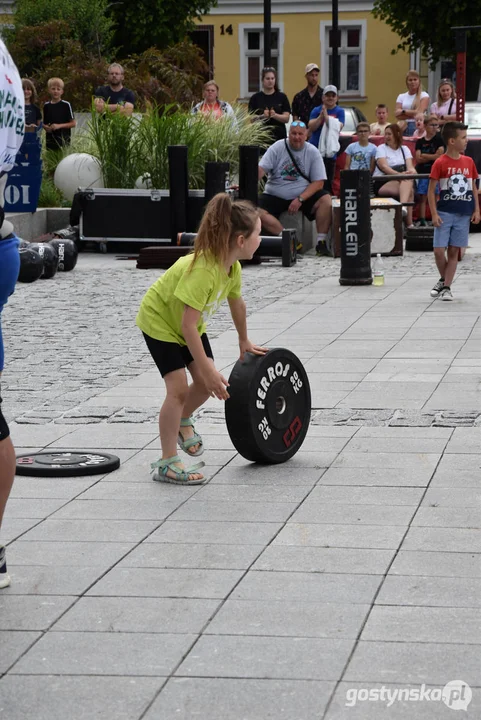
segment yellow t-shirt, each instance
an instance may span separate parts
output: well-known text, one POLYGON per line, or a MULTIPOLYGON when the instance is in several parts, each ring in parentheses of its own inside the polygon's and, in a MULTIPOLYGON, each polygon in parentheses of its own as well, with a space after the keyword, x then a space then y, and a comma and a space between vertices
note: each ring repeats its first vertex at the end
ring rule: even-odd
POLYGON ((226 298, 241 298, 241 267, 239 262, 234 262, 228 275, 222 264, 213 262, 201 254, 189 272, 193 257, 192 253, 181 258, 162 275, 149 289, 142 300, 136 320, 137 326, 147 335, 158 340, 175 343, 185 346, 186 342, 182 334, 182 317, 186 305, 200 311, 202 315, 197 327, 200 335, 205 332, 208 319, 226 298))

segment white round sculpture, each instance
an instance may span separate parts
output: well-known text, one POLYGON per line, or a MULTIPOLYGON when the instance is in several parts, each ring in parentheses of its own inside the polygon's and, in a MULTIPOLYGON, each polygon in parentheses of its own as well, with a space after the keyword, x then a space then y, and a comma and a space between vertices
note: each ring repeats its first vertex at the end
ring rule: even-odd
POLYGON ((104 184, 100 165, 96 157, 86 153, 72 153, 61 160, 55 171, 54 178, 54 184, 60 190, 67 200, 72 201, 75 193, 77 192, 79 187, 86 188, 103 188, 104 184))

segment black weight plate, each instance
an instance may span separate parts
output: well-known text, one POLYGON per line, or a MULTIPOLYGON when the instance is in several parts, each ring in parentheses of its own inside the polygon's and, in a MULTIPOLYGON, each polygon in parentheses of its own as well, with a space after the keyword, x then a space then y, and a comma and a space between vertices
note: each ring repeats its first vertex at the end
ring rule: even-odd
POLYGON ((282 265, 285 267, 290 267, 297 262, 297 231, 290 229, 292 230, 283 230, 282 235, 282 265))
POLYGON ((300 360, 289 350, 279 348, 270 350, 264 357, 246 353, 243 361, 237 361, 229 377, 229 398, 225 404, 226 425, 231 439, 238 452, 247 459, 255 462, 277 464, 289 460, 300 448, 308 430, 311 413, 311 394, 307 374, 300 360))
POLYGON ((117 456, 100 452, 68 451, 61 451, 57 452, 44 452, 21 455, 17 456, 16 475, 29 475, 47 477, 65 477, 90 475, 107 473, 119 468, 121 462, 117 456))

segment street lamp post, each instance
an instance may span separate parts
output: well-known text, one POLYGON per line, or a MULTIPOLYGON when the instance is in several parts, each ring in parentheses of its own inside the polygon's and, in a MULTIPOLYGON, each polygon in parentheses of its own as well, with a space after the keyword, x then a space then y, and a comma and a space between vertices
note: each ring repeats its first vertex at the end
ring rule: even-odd
POLYGON ((332 60, 331 69, 332 77, 328 80, 339 89, 340 78, 339 57, 339 31, 338 18, 339 14, 338 5, 338 0, 332 0, 332 54, 331 56, 332 60))
POLYGON ((271 67, 271 0, 264 0, 264 63, 264 67, 271 67))

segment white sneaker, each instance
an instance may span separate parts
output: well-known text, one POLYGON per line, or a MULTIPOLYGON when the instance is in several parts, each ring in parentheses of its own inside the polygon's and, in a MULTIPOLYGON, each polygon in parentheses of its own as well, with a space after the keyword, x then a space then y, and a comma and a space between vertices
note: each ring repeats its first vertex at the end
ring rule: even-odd
POLYGON ((431 297, 435 298, 439 297, 444 287, 444 282, 445 281, 440 278, 430 292, 431 297))
POLYGON ((451 301, 453 300, 453 296, 450 288, 448 287, 444 287, 442 291, 440 293, 440 298, 444 301, 451 301))

